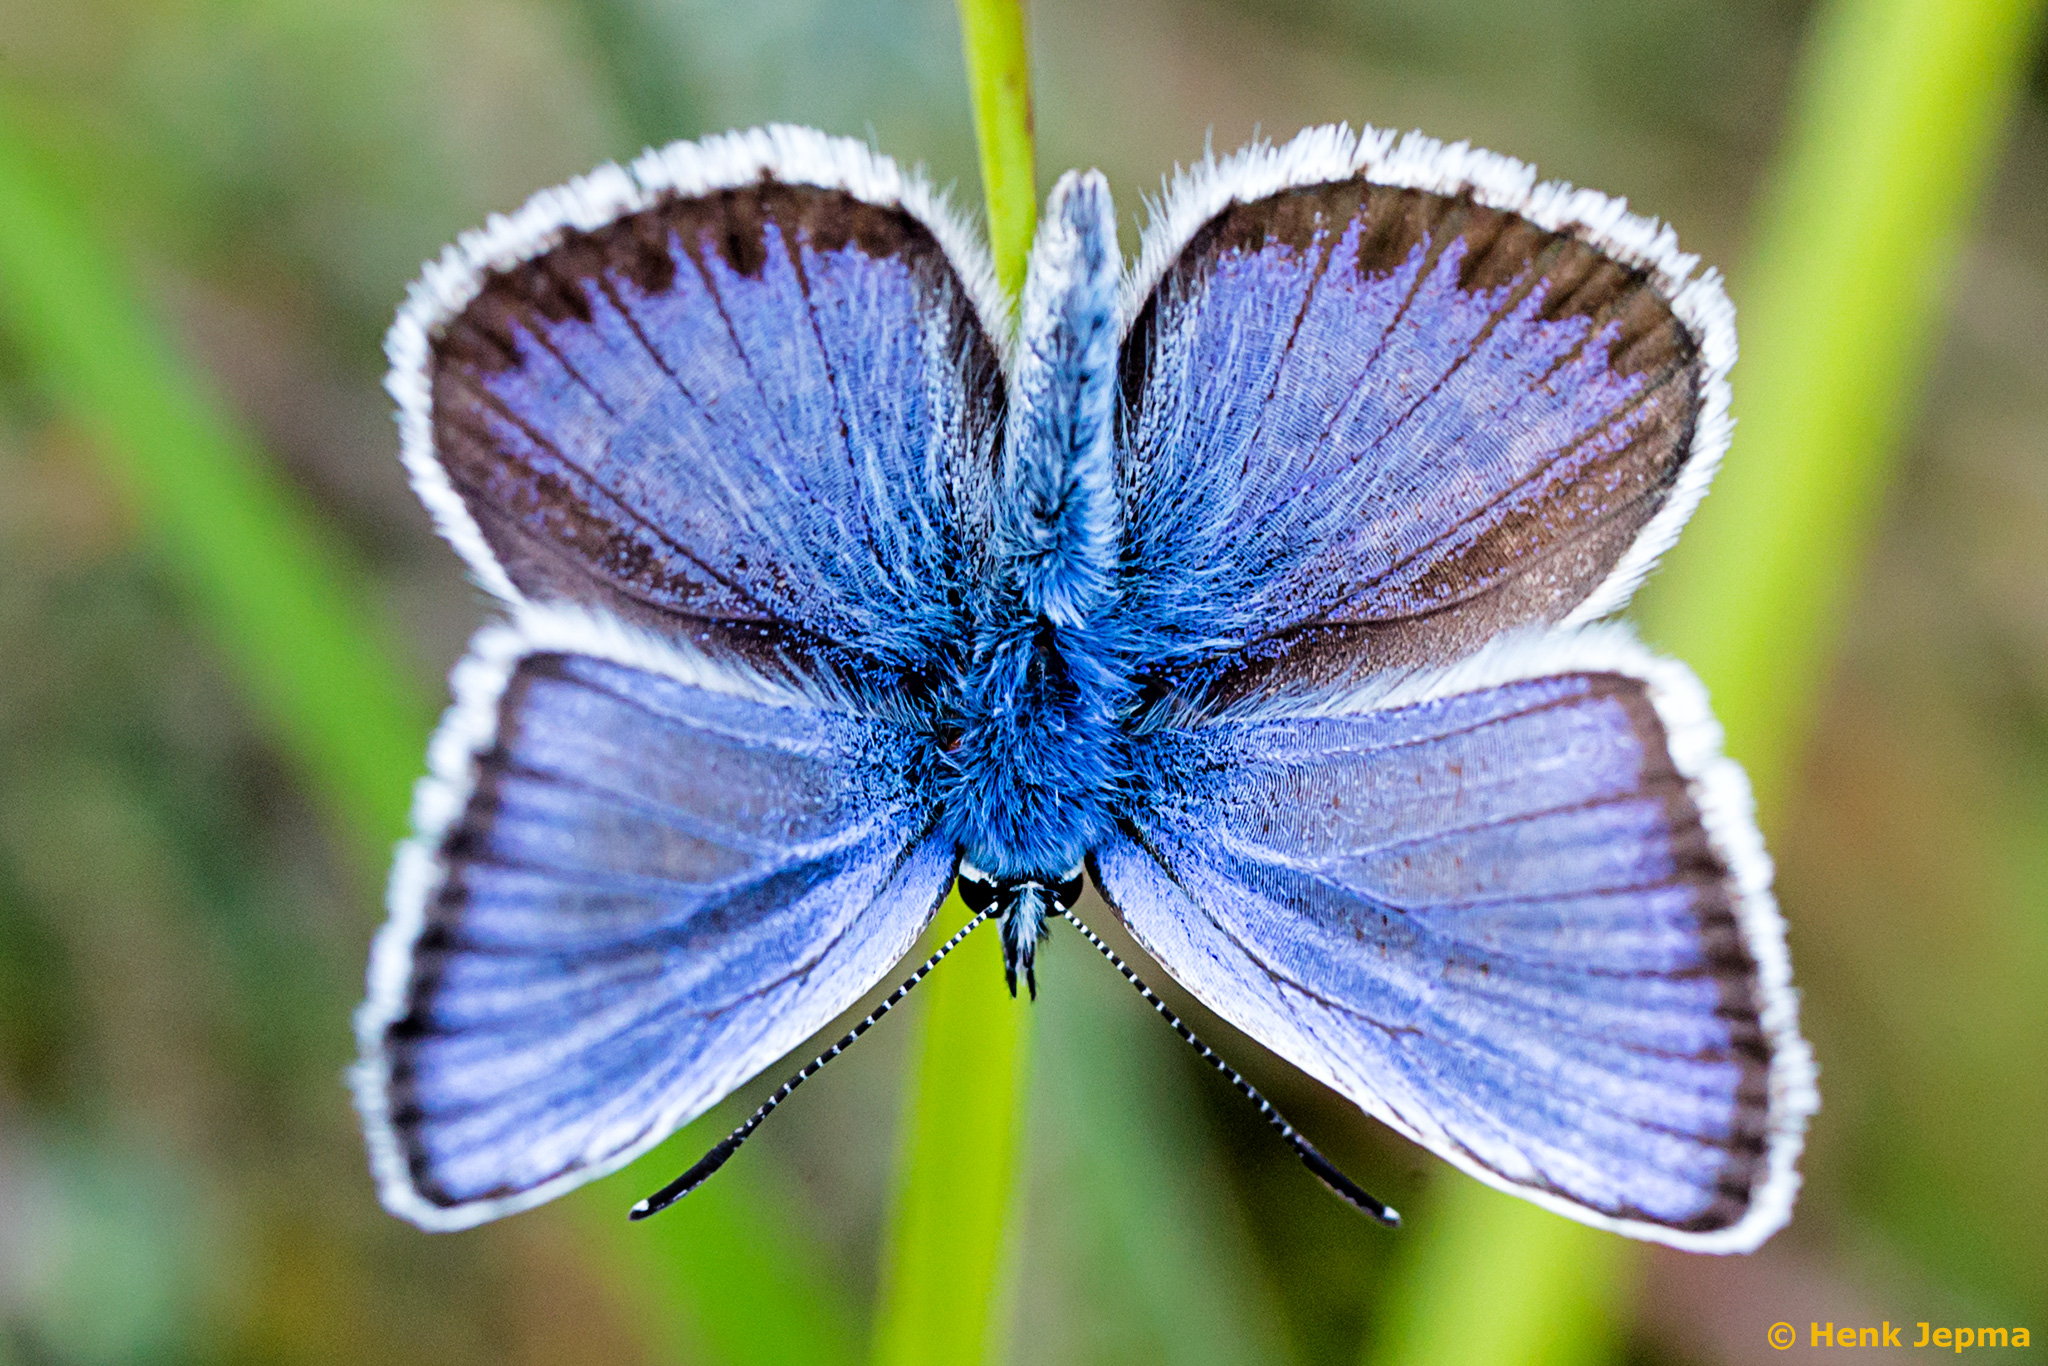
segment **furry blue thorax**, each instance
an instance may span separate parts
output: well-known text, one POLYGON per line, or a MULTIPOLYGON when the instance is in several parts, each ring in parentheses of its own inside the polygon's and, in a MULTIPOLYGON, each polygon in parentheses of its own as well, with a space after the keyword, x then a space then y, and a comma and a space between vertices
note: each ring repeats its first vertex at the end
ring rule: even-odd
POLYGON ((1053 191, 1031 255, 999 471, 1002 510, 994 530, 995 578, 980 604, 973 648, 959 684, 965 727, 947 753, 944 809, 968 860, 996 876, 1060 876, 1075 867, 1111 821, 1115 795, 1128 785, 1121 722, 1133 696, 1127 661, 1112 628, 1120 531, 1111 442, 1118 340, 1117 291, 1120 266, 1113 207, 1101 174, 1065 175, 1053 191))

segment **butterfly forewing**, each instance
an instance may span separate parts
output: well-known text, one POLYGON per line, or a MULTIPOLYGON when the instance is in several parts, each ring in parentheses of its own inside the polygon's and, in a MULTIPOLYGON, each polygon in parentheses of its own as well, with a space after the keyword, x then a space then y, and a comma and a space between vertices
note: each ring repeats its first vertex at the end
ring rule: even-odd
POLYGON ((781 128, 650 154, 604 222, 540 222, 508 246, 479 239, 452 254, 394 331, 394 388, 415 412, 422 440, 408 455, 430 503, 440 482, 474 528, 480 575, 525 599, 580 603, 656 629, 686 632, 699 649, 798 666, 913 662, 947 626, 947 588, 969 573, 980 548, 989 452, 1001 418, 1000 366, 975 304, 980 255, 957 265, 941 236, 958 237, 943 209, 887 163, 851 145, 781 128))
MULTIPOLYGON (((890 725, 700 685, 732 682, 701 664, 664 671, 541 645, 493 627, 465 667, 465 696, 445 728, 441 760, 458 767, 431 783, 422 814, 448 816, 402 855, 361 1028, 365 1061, 357 1080, 387 1205, 429 1227, 461 1226, 536 1202, 626 1161, 708 1107, 854 1002, 912 945, 951 882, 954 850, 930 837, 931 815, 903 781, 911 738, 890 725)), ((602 649, 608 637, 569 618, 538 618, 541 632, 602 649)))
POLYGON ((1494 649, 1413 701, 1347 714, 1219 723, 1156 735, 1148 761, 1161 776, 1155 800, 1095 856, 1096 878, 1126 926, 1177 980, 1221 1015, 1403 1132, 1485 1179, 1583 1218, 1682 1246, 1728 1251, 1753 1246, 1784 1221, 1796 1179, 1790 1168, 1812 1100, 1808 1056, 1794 1026, 1782 937, 1739 771, 1719 757, 1698 688, 1684 671, 1605 631, 1494 649))
POLYGON ((1460 150, 1363 145, 1315 151, 1312 134, 1290 148, 1246 153, 1183 190, 1180 199, 1220 201, 1182 240, 1154 241, 1159 276, 1134 303, 1124 352, 1123 480, 1135 560, 1152 568, 1139 609, 1179 636, 1156 668, 1167 684, 1224 702, 1357 680, 1380 669, 1449 663, 1503 631, 1613 610, 1696 499, 1725 434, 1720 377, 1733 356, 1724 300, 1711 281, 1681 284, 1691 261, 1635 219, 1611 231, 1618 207, 1596 196, 1610 231, 1572 219, 1564 196, 1532 196, 1500 167, 1475 157, 1459 184, 1460 150))

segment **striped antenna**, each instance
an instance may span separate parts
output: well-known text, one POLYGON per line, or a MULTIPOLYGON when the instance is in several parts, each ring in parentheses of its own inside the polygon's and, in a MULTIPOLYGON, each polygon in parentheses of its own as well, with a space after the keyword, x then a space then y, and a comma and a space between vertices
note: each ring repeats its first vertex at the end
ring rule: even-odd
POLYGON ((658 1213, 689 1193, 723 1166, 775 1109, 802 1084, 838 1056, 900 1002, 975 929, 996 914, 993 908, 983 908, 844 1036, 790 1077, 745 1121, 710 1150, 706 1155, 678 1178, 632 1207, 628 1218, 637 1221, 658 1213))
POLYGON ((1257 1106, 1261 1115, 1271 1124, 1313 1174, 1350 1203, 1389 1227, 1399 1227, 1399 1213, 1369 1194, 1339 1170, 1276 1110, 1254 1086, 1206 1045, 1182 1021, 1174 1011, 1141 980, 1124 960, 1073 912, 1062 907, 1061 914, 1089 941, 1167 1022, 1175 1032, 1257 1106))

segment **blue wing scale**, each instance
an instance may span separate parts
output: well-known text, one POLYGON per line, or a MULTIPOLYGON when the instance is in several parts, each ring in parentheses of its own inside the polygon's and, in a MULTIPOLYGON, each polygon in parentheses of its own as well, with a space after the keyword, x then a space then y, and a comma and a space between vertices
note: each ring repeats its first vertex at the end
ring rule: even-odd
POLYGON ((861 148, 785 129, 671 148, 639 167, 631 194, 598 176, 569 190, 611 201, 567 223, 557 196, 540 199, 509 251, 479 239, 439 267, 392 332, 393 388, 405 406, 414 479, 487 584, 511 599, 598 608, 638 625, 684 635, 698 648, 800 676, 824 672, 879 694, 959 634, 958 594, 981 563, 1002 402, 999 361, 978 306, 982 265, 931 193, 861 148))
POLYGON ((1150 741, 1159 797, 1094 855, 1097 881, 1137 940, 1209 1007, 1381 1118, 1486 1180, 1635 1235, 1713 1251, 1753 1246, 1784 1220, 1796 1180, 1790 1166, 1811 1100, 1810 1062, 1794 1022, 1781 933, 1735 769, 1711 753, 1711 727, 1690 677, 1610 634, 1591 634, 1496 651, 1415 700, 1356 713, 1228 722, 1161 732, 1150 741))
POLYGON ((498 627, 485 635, 448 732, 469 739, 455 771, 431 782, 448 794, 449 822, 408 849, 394 882, 393 911, 361 1023, 365 1061, 357 1079, 388 1205, 428 1227, 457 1227, 529 1205, 622 1163, 688 1121, 851 1005, 911 947, 951 883, 956 855, 907 779, 918 741, 893 723, 816 709, 643 643, 630 663, 562 647, 606 648, 603 634, 543 613, 524 623, 555 649, 498 627))
POLYGON ((1214 207, 1193 223, 1169 203, 1147 252, 1152 265, 1125 343, 1120 471, 1130 526, 1130 557, 1149 571, 1129 606, 1159 643, 1145 666, 1164 686, 1224 703, 1356 684, 1385 669, 1444 666, 1505 631, 1612 612, 1697 500, 1725 441, 1725 372, 1734 350, 1725 299, 1711 276, 1687 283, 1694 261, 1596 195, 1586 204, 1514 181, 1523 168, 1456 148, 1317 130, 1284 149, 1255 148, 1183 185, 1176 198, 1214 207), (1600 231, 1561 209, 1612 220, 1600 231))

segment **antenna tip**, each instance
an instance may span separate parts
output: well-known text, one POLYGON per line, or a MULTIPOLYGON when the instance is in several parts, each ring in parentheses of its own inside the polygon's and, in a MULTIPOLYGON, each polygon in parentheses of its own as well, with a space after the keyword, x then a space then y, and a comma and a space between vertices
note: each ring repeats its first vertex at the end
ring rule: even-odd
POLYGON ((1369 1194, 1339 1170, 1311 1144, 1297 1134, 1293 1140, 1299 1157, 1312 1172, 1342 1198, 1387 1227, 1397 1227, 1401 1224, 1398 1212, 1369 1194))
POLYGON ((635 1221, 646 1218, 653 1213, 651 1201, 647 1199, 642 1199, 634 1204, 629 1211, 629 1219, 635 1221))

